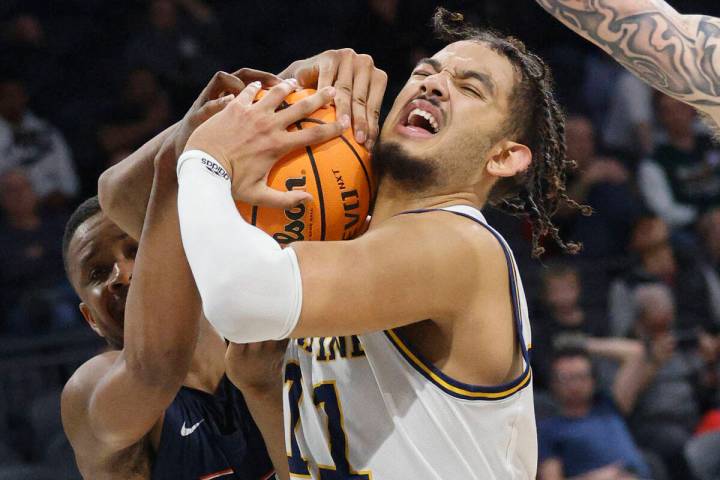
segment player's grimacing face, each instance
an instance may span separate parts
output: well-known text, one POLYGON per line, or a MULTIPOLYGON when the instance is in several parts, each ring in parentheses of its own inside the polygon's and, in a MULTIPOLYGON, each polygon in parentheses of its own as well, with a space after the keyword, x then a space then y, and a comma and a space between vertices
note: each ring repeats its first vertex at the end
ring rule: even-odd
POLYGON ((106 217, 102 213, 98 213, 80 225, 73 236, 68 248, 69 278, 82 301, 81 311, 92 328, 100 335, 105 338, 112 347, 119 349, 123 347, 123 335, 125 304, 134 266, 135 255, 138 247, 137 242, 130 237, 106 217))
POLYGON ((429 59, 420 61, 396 99, 382 129, 381 141, 398 143, 412 157, 436 159, 440 161, 462 159, 483 160, 477 156, 489 148, 507 119, 509 112, 510 97, 516 81, 515 71, 510 61, 484 44, 470 41, 460 41, 449 45, 429 59))

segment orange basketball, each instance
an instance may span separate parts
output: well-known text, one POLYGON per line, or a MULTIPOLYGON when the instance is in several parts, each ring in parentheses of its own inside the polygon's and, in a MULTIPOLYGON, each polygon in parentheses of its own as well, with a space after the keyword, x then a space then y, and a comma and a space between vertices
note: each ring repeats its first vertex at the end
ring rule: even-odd
MULTIPOLYGON (((298 189, 306 191, 313 196, 313 201, 285 210, 256 206, 237 201, 237 207, 244 219, 269 234, 282 245, 301 240, 339 240, 352 238, 362 233, 374 191, 369 152, 355 141, 352 130, 348 129, 339 137, 321 144, 309 146, 290 153, 278 161, 269 173, 268 186, 283 191, 298 189)), ((335 121, 335 107, 326 105, 287 130, 311 128, 323 123, 335 121)), ((285 100, 288 106, 312 94, 314 90, 307 89, 290 94, 285 100)), ((259 98, 265 93, 260 91, 259 98)))

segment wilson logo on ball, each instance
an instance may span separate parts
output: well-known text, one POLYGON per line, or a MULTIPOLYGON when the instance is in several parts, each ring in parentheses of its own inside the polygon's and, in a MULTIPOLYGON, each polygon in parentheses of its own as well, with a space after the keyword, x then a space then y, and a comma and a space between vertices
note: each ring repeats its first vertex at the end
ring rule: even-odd
MULTIPOLYGON (((277 232, 273 234, 273 238, 281 244, 288 244, 295 241, 304 240, 303 232, 306 224, 302 221, 305 214, 305 207, 302 203, 294 207, 284 210, 284 214, 288 221, 285 225, 283 232, 277 232)), ((285 185, 288 192, 296 188, 304 188, 306 185, 306 176, 296 178, 290 178, 286 180, 285 185)))

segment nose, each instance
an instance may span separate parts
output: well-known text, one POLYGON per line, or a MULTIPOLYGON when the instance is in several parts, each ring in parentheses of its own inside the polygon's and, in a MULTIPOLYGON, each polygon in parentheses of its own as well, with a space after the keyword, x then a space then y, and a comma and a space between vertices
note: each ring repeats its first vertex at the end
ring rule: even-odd
POLYGON ((130 286, 134 264, 134 260, 130 259, 125 259, 115 262, 112 273, 109 280, 109 290, 113 293, 118 293, 130 286))
POLYGON ((421 91, 425 96, 429 97, 433 96, 438 98, 438 100, 447 100, 448 96, 448 74, 445 72, 438 72, 425 78, 420 87, 421 91))

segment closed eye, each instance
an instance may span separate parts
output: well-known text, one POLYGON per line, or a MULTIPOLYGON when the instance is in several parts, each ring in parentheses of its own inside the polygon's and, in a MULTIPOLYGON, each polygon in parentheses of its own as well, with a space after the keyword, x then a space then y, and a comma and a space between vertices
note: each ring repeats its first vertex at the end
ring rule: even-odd
POLYGON ((426 77, 432 75, 429 72, 420 70, 415 70, 417 71, 413 71, 412 74, 414 76, 419 76, 426 77))
POLYGON ((461 90, 471 95, 475 96, 479 98, 484 99, 485 97, 482 93, 475 88, 470 86, 463 86, 462 85, 461 90))

